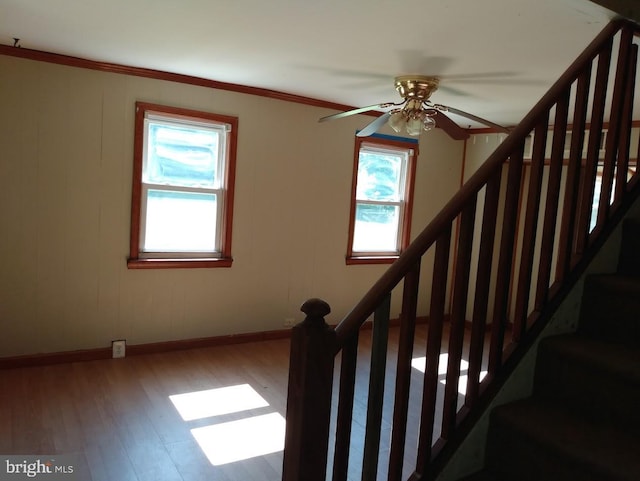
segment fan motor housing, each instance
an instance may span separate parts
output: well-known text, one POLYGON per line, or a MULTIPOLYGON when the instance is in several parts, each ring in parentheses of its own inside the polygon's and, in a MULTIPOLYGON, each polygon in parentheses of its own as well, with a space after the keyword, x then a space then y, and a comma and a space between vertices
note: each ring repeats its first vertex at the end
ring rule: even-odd
POLYGON ((438 87, 440 79, 435 77, 416 75, 407 75, 403 76, 399 76, 395 78, 395 88, 403 99, 414 99, 423 101, 428 100, 432 93, 436 91, 438 87))

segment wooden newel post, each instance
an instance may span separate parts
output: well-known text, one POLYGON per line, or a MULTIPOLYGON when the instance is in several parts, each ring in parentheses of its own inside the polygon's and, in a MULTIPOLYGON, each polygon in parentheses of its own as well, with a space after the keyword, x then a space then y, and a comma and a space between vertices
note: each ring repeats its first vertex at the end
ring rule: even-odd
POLYGON ((311 299, 302 304, 301 311, 306 314, 306 319, 292 329, 286 421, 286 431, 282 481, 325 481, 333 379, 334 362, 336 351, 336 338, 335 331, 325 323, 324 317, 330 313, 330 306, 322 299, 311 299))

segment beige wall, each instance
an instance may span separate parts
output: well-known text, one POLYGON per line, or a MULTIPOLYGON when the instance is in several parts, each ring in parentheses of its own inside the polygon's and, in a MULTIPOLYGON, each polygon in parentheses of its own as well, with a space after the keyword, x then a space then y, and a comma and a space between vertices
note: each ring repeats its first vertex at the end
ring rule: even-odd
MULTIPOLYGON (((281 329, 285 318, 302 319, 298 306, 309 297, 323 297, 333 306, 329 322, 338 322, 384 270, 385 266, 345 266, 354 132, 372 118, 360 116, 318 125, 317 119, 332 112, 324 109, 248 95, 0 56, 0 258, 3 266, 0 276, 0 357, 110 346, 111 339, 125 338, 131 344, 281 329), (127 270, 129 237, 134 102, 140 100, 239 116, 239 136, 232 254, 236 262, 228 269, 127 270)), ((422 135, 417 173, 413 226, 414 237, 459 187, 463 143, 450 141, 441 131, 422 135)), ((394 315, 400 309, 394 299, 394 315)))

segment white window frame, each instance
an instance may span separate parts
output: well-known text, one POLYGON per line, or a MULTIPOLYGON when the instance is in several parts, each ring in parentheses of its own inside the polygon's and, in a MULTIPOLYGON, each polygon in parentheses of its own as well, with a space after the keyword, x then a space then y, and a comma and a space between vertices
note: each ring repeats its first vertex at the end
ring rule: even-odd
POLYGON ((144 120, 143 162, 143 171, 141 185, 142 190, 140 232, 140 258, 162 258, 170 256, 189 258, 198 258, 221 257, 221 248, 222 226, 218 220, 222 218, 225 202, 225 190, 223 184, 226 165, 225 159, 226 139, 227 133, 231 131, 231 126, 227 124, 214 122, 204 122, 197 120, 177 119, 153 112, 146 112, 144 120), (149 167, 148 138, 151 123, 158 125, 194 127, 199 129, 213 131, 219 134, 224 141, 218 142, 218 147, 215 178, 216 180, 213 188, 193 186, 184 186, 167 183, 161 184, 146 181, 147 173, 149 167), (145 249, 146 238, 147 204, 148 194, 150 190, 158 191, 199 193, 216 195, 216 204, 217 210, 215 230, 214 248, 210 251, 182 251, 177 249, 163 250, 145 249))

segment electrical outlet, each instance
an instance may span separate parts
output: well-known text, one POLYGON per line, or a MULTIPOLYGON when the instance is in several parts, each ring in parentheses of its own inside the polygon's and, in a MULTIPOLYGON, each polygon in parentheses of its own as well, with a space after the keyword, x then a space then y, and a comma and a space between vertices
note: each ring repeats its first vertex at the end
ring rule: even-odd
POLYGON ((125 357, 126 349, 126 340, 116 340, 112 341, 112 357, 115 358, 123 358, 125 357))
POLYGON ((291 318, 285 318, 284 321, 284 327, 292 327, 296 324, 295 319, 291 318))

